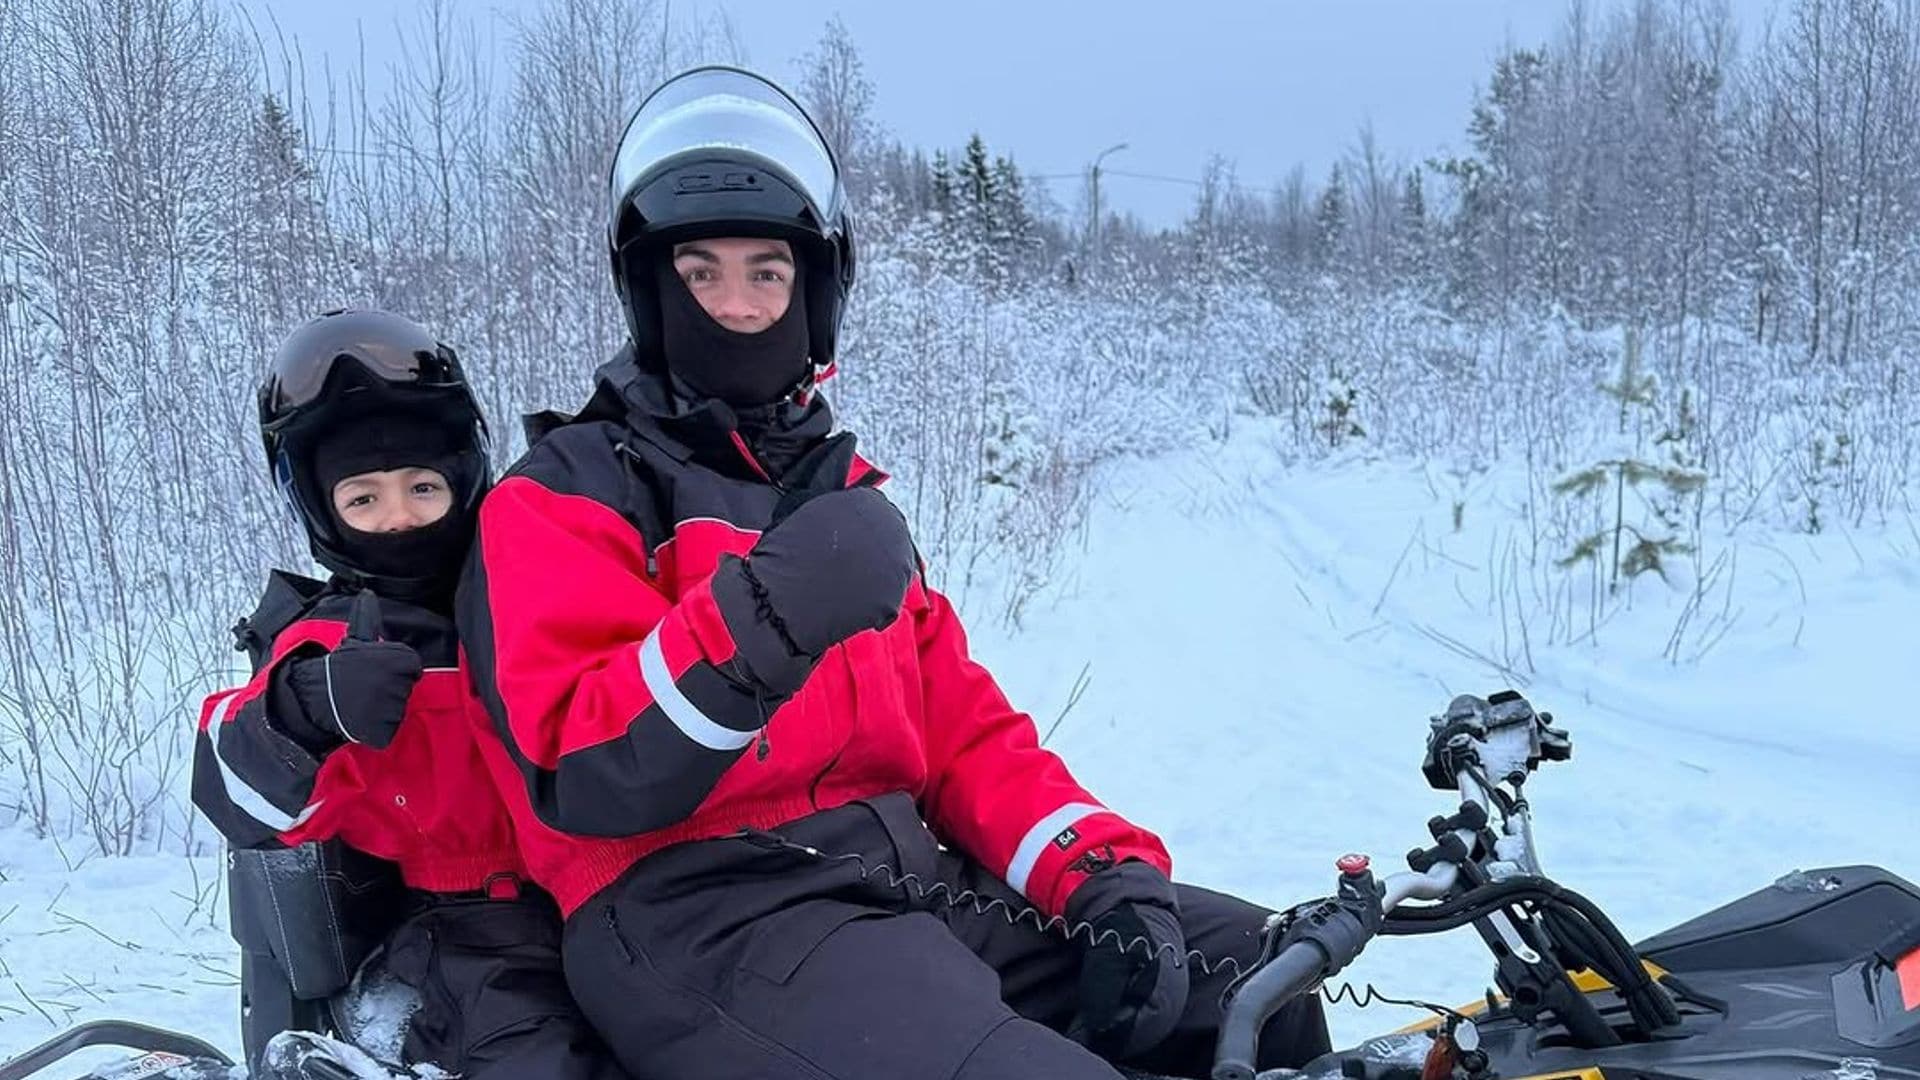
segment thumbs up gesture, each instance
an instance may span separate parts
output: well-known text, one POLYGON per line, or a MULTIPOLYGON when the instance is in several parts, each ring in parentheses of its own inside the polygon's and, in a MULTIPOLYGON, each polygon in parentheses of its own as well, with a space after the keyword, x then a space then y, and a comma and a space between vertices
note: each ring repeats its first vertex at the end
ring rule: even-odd
POLYGON ((409 696, 424 670, 418 653, 406 644, 378 639, 381 625, 377 596, 367 589, 355 596, 349 615, 345 639, 332 651, 294 661, 285 669, 285 681, 310 735, 335 746, 345 741, 380 749, 391 744, 404 717, 409 696))

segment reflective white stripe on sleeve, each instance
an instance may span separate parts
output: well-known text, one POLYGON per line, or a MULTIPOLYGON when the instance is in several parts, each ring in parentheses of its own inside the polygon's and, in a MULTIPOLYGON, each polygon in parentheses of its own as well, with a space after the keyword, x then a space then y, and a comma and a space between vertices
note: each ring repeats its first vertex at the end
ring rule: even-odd
POLYGON ((757 730, 739 731, 717 723, 709 718, 680 691, 669 670, 659 640, 659 627, 643 641, 638 653, 639 664, 643 682, 661 709, 686 737, 704 747, 718 751, 738 751, 748 746, 758 734, 757 730))
POLYGON ((1019 844, 1008 866, 1004 879, 1018 892, 1029 899, 1027 888, 1030 875, 1049 844, 1065 831, 1083 819, 1094 814, 1107 812, 1105 808, 1096 804, 1070 803, 1060 807, 1043 818, 1030 829, 1019 844))
POLYGON ((228 694, 217 708, 216 714, 208 727, 215 759, 227 798, 236 807, 263 825, 283 833, 307 821, 325 800, 318 800, 305 807, 297 816, 287 814, 238 776, 229 764, 222 749, 222 741, 230 727, 229 718, 243 691, 237 690, 228 694))

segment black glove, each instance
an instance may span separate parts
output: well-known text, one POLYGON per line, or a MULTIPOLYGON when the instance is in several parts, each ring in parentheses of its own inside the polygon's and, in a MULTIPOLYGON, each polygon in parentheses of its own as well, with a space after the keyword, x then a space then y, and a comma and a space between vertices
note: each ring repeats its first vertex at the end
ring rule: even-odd
POLYGON ((403 643, 375 640, 380 622, 377 597, 368 589, 356 596, 349 615, 346 638, 332 651, 287 661, 274 676, 272 719, 286 734, 314 754, 324 754, 349 741, 382 750, 391 743, 406 712, 407 702, 424 669, 417 651, 403 643))
POLYGON ((1185 1010, 1189 991, 1189 957, 1170 881, 1145 862, 1129 861, 1089 877, 1070 897, 1066 917, 1084 951, 1079 984, 1079 1013, 1069 1032, 1096 1053, 1114 1062, 1134 1058, 1152 1049, 1172 1033, 1185 1010))
POLYGON ((712 593, 736 643, 736 656, 726 670, 738 681, 771 696, 787 696, 798 690, 827 649, 865 630, 883 628, 896 619, 918 563, 906 521, 885 496, 869 487, 832 491, 807 500, 764 534, 746 558, 724 557, 712 580, 712 593))

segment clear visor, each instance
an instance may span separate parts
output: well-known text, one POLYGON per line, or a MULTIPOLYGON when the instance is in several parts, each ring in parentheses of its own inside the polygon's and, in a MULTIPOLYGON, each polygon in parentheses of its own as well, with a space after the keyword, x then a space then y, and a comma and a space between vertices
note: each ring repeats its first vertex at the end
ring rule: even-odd
POLYGON ((832 155, 812 122, 787 93, 759 76, 735 68, 708 67, 691 70, 668 81, 646 99, 628 123, 617 152, 610 178, 610 197, 616 210, 661 163, 697 150, 753 154, 768 161, 795 182, 823 220, 836 209, 837 172, 832 155))

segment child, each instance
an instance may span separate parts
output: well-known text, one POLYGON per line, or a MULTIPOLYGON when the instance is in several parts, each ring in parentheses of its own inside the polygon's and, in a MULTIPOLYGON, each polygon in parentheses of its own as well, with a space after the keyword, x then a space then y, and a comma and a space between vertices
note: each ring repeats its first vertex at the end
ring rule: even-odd
POLYGON ((454 353, 416 323, 382 311, 331 311, 296 329, 284 342, 258 395, 261 430, 273 478, 331 578, 326 583, 275 570, 258 611, 235 629, 257 660, 252 680, 209 696, 202 710, 193 777, 194 801, 236 849, 269 849, 330 840, 395 864, 412 900, 387 942, 387 967, 421 997, 406 1034, 404 1058, 468 1076, 619 1077, 580 1019, 559 970, 559 919, 550 899, 523 884, 511 826, 474 750, 475 725, 485 722, 462 665, 451 616, 453 591, 489 477, 486 426, 454 353))

